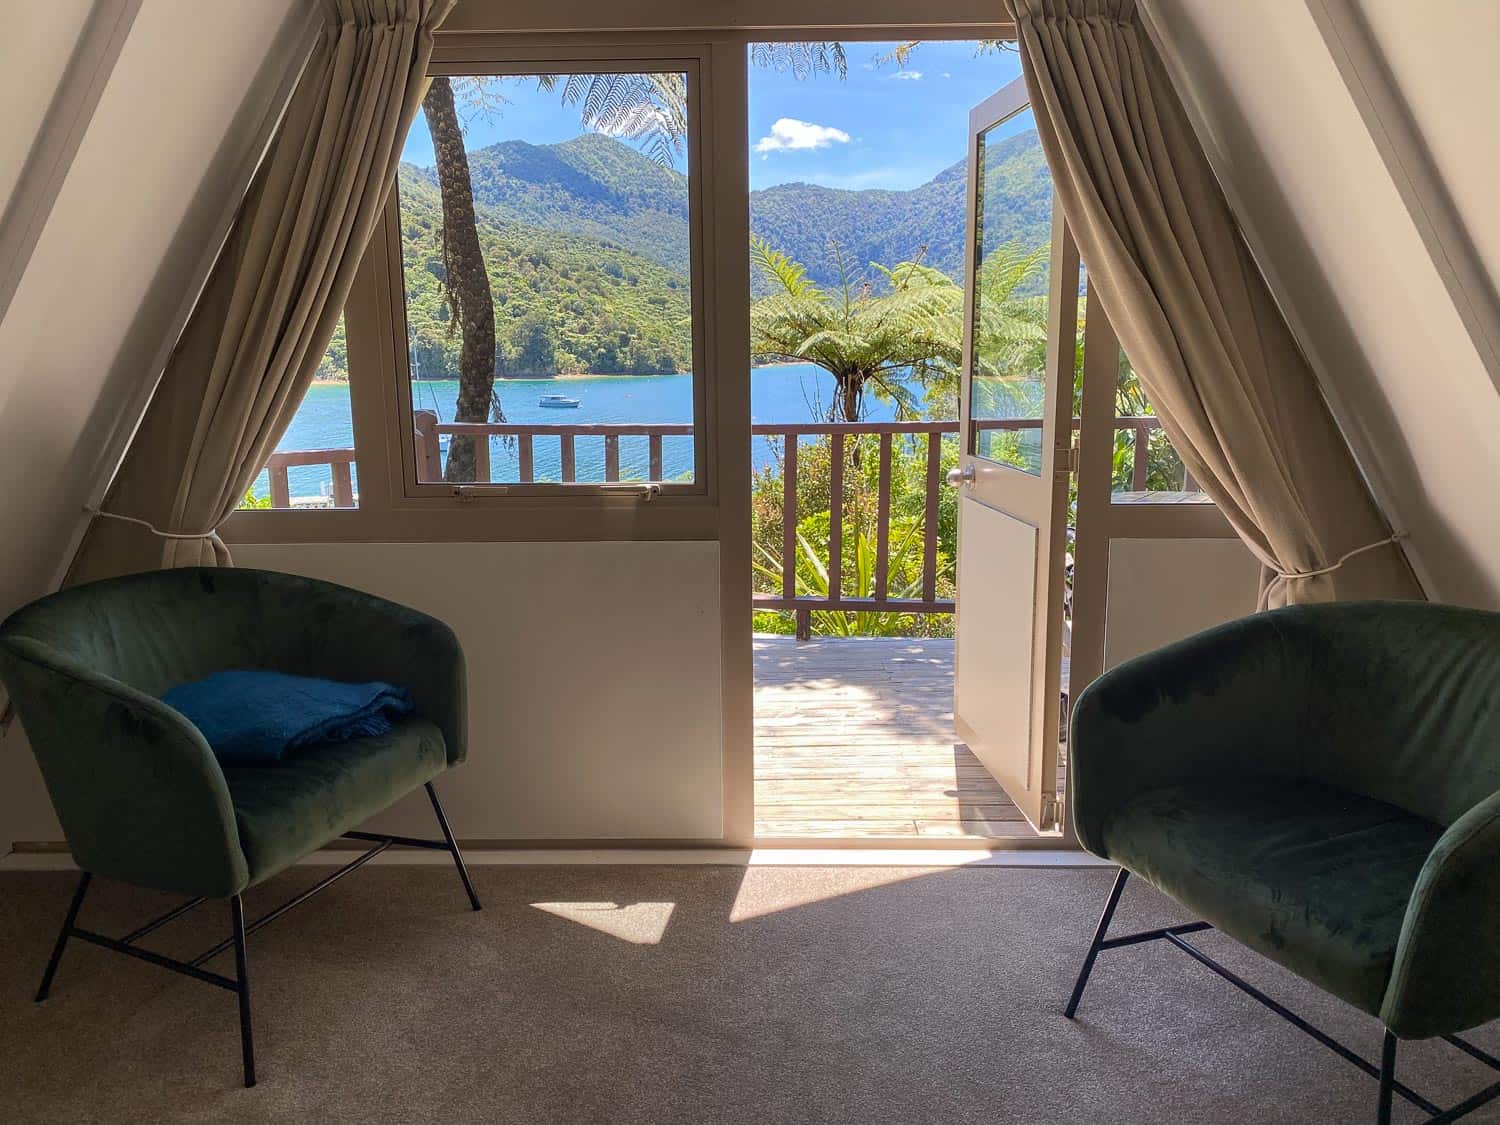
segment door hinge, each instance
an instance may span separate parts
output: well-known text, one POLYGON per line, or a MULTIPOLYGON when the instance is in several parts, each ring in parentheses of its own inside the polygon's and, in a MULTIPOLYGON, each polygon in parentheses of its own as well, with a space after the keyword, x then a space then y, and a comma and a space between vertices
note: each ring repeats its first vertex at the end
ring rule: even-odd
POLYGON ((1054 795, 1044 795, 1039 812, 1039 821, 1038 828, 1042 831, 1049 831, 1061 825, 1063 814, 1062 802, 1055 793, 1054 795))

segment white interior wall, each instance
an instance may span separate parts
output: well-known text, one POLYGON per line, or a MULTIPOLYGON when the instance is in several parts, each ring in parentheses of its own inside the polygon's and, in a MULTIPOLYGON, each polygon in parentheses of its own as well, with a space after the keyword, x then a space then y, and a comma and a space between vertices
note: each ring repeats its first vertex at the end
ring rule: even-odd
MULTIPOLYGON (((1409 554, 1431 597, 1442 600, 1500 609, 1500 396, 1306 3, 1224 4, 1216 0, 1148 0, 1147 7, 1174 76, 1258 258, 1315 368, 1377 494, 1396 525, 1410 531, 1409 554)), ((1487 117, 1500 99, 1500 73, 1488 57, 1496 38, 1477 33, 1472 23, 1493 23, 1495 7, 1450 0, 1424 5, 1417 19, 1401 0, 1360 0, 1383 37, 1401 41, 1393 56, 1406 98, 1424 122, 1456 198, 1486 217, 1474 226, 1489 246, 1500 218, 1492 201, 1498 132, 1487 117), (1456 116, 1438 128, 1432 118, 1451 112, 1456 116)))
POLYGON ((0 104, 6 107, 0 118, 0 215, 9 205, 21 173, 92 8, 91 0, 59 0, 50 4, 22 4, 7 13, 7 65, 0 67, 0 104), (11 60, 25 60, 25 65, 11 65, 11 60))
MULTIPOLYGON (((413 606, 451 624, 465 649, 471 704, 470 757, 462 769, 438 784, 456 835, 469 839, 712 839, 722 836, 721 688, 718 543, 708 542, 602 542, 598 543, 513 543, 236 545, 236 563, 338 581, 413 606)), ((431 810, 419 793, 375 822, 394 832, 431 835, 431 810)))
POLYGON ((1105 669, 1202 630, 1254 612, 1259 588, 1261 564, 1237 538, 1167 539, 1120 539, 1109 542, 1104 663, 1105 669))
POLYGON ((1440 0, 1422 5, 1418 15, 1409 0, 1349 0, 1356 4, 1416 125, 1469 238, 1492 283, 1500 277, 1500 133, 1494 114, 1500 102, 1500 77, 1495 66, 1495 50, 1500 41, 1500 4, 1467 0, 1440 0))

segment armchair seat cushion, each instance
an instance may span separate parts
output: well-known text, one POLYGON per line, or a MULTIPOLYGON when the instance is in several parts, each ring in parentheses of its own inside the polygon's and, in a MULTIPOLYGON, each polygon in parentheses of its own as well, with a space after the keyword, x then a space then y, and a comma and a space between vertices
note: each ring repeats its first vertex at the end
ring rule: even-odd
POLYGON ((1373 1015, 1380 1013, 1403 921, 1416 879, 1444 827, 1384 802, 1314 782, 1244 776, 1153 788, 1126 801, 1102 823, 1105 854, 1226 933, 1301 976, 1373 1015))
POLYGON ((432 723, 418 717, 396 721, 386 734, 339 743, 319 745, 291 752, 279 762, 261 766, 225 766, 224 772, 251 884, 271 876, 353 828, 447 769, 447 751, 441 731, 432 723))

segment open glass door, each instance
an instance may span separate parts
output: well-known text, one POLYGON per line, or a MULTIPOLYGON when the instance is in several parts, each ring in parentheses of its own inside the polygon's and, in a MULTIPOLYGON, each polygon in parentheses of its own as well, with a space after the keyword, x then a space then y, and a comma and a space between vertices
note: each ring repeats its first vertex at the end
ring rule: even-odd
POLYGON ((966 308, 960 410, 960 462, 948 479, 959 488, 957 641, 955 662, 955 719, 958 733, 1038 831, 1052 830, 1059 822, 1058 750, 1066 529, 1079 272, 1079 256, 1050 192, 1024 210, 1011 199, 1003 210, 986 208, 986 198, 1000 198, 1018 159, 1041 160, 1040 150, 1024 135, 1034 127, 1023 81, 1018 79, 970 111, 966 308), (1028 249, 1024 231, 1050 224, 1051 240, 1039 249, 1028 249))

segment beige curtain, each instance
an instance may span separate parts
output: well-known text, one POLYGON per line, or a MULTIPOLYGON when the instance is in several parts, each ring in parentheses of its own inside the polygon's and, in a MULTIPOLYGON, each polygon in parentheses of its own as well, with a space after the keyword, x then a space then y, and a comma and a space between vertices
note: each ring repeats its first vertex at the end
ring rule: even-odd
POLYGON ((307 389, 348 296, 354 273, 393 181, 405 135, 423 96, 434 31, 454 0, 320 0, 326 23, 226 243, 102 508, 114 518, 95 518, 72 569, 70 582, 160 567, 229 564, 229 555, 215 530, 232 513, 280 438, 307 389))
POLYGON ((1018 28, 1019 49, 1038 129, 1060 201, 1088 267, 1091 294, 1102 302, 1169 436, 1189 469, 1268 570, 1263 606, 1340 599, 1422 596, 1400 549, 1372 500, 1328 407, 1246 246, 1132 0, 1005 0, 1018 28))

